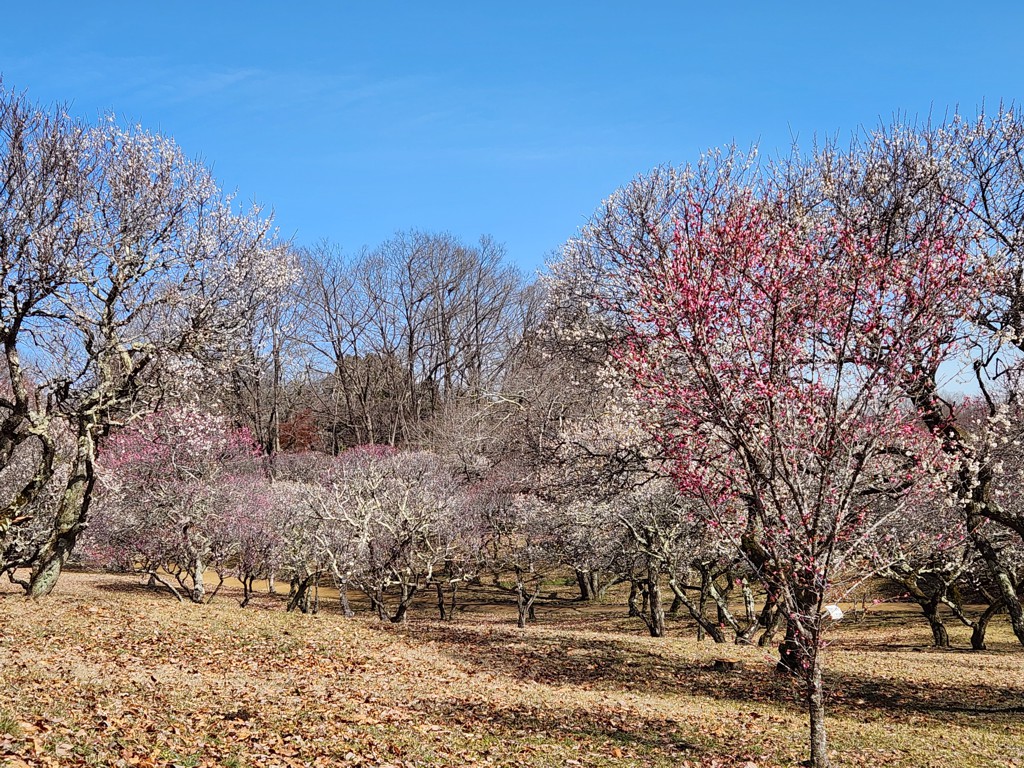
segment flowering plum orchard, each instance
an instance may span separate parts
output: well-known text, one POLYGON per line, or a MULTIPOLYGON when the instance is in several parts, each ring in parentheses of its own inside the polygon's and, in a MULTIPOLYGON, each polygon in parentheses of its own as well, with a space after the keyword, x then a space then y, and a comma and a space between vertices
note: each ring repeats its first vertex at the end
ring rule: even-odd
POLYGON ((753 153, 713 152, 693 167, 656 169, 614 193, 563 252, 549 279, 530 283, 489 237, 470 247, 450 235, 407 231, 351 259, 327 243, 294 256, 257 209, 243 210, 169 139, 110 121, 86 125, 0 88, 0 571, 34 597, 48 595, 80 538, 89 557, 114 569, 148 574, 182 601, 210 601, 205 578, 236 576, 246 605, 258 580, 290 579, 290 608, 307 612, 322 577, 334 580, 347 616, 349 590, 360 592, 381 621, 406 622, 417 597, 435 590, 441 619, 452 618, 461 584, 515 600, 520 628, 558 598, 551 580, 569 575, 585 603, 628 581, 630 610, 655 638, 672 631, 671 615, 685 608, 701 639, 766 644, 785 627, 776 670, 801 682, 810 722, 811 766, 829 766, 823 674, 827 631, 837 603, 875 577, 886 578, 922 608, 937 647, 951 644, 945 620, 962 622, 980 651, 990 622, 1003 611, 1024 645, 1024 509, 1018 488, 1024 477, 1024 123, 1013 109, 929 128, 895 125, 762 167, 753 153), (667 617, 661 599, 666 583, 675 601, 667 617), (949 395, 967 377, 971 396, 949 395))

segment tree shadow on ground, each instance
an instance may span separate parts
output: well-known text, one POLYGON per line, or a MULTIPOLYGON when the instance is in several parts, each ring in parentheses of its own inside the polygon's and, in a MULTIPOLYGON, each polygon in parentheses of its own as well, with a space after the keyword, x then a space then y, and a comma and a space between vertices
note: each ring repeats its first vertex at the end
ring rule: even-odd
POLYGON ((176 600, 173 594, 165 587, 161 585, 150 585, 140 580, 130 580, 126 578, 122 579, 95 583, 95 588, 102 591, 120 594, 131 594, 142 595, 158 599, 176 600))
MULTIPOLYGON (((712 669, 713 650, 706 659, 682 660, 665 651, 638 648, 618 639, 577 638, 567 633, 541 636, 482 627, 418 623, 405 631, 414 642, 434 642, 444 653, 473 672, 498 674, 526 683, 633 691, 659 695, 703 696, 748 703, 782 704, 795 712, 803 712, 799 687, 793 679, 776 674, 767 647, 765 665, 723 673, 712 669)), ((1005 716, 1017 719, 1024 710, 1024 689, 966 680, 955 686, 918 686, 881 677, 826 673, 830 712, 864 718, 872 711, 890 718, 923 715, 938 719, 1005 716)), ((729 646, 723 646, 721 652, 727 655, 729 646)))
MULTIPOLYGON (((716 757, 723 758, 721 734, 716 734, 717 738, 701 737, 678 719, 646 715, 603 707, 581 707, 547 708, 518 703, 497 704, 492 701, 480 701, 453 696, 418 702, 415 708, 431 719, 441 719, 471 731, 485 723, 493 736, 506 737, 510 743, 527 744, 530 739, 579 741, 580 736, 607 742, 609 748, 652 750, 673 756, 693 758, 712 754, 716 757)), ((734 758, 746 755, 742 745, 736 744, 734 758)))

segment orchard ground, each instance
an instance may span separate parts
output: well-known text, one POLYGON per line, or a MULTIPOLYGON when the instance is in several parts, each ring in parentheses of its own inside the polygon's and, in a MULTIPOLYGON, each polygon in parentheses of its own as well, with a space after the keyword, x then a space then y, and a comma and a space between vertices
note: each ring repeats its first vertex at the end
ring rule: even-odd
MULTIPOLYGON (((621 601, 592 605, 550 599, 538 605, 538 623, 518 631, 512 601, 485 589, 474 590, 454 622, 435 622, 426 594, 405 625, 385 625, 365 612, 347 620, 327 600, 320 615, 286 614, 282 597, 262 596, 242 610, 228 587, 208 606, 185 605, 142 586, 138 577, 68 572, 51 598, 34 604, 6 586, 0 598, 0 766, 300 766, 339 765, 408 766, 796 766, 806 755, 806 717, 789 682, 773 674, 774 659, 767 649, 698 643, 688 622, 669 622, 670 638, 645 638, 638 620, 628 619, 621 601), (724 655, 744 662, 739 672, 715 672, 713 662, 724 655)), ((836 626, 826 655, 830 736, 837 766, 1024 766, 1024 653, 1001 620, 990 629, 989 652, 968 652, 967 634, 949 624, 956 650, 932 650, 928 626, 911 605, 886 606, 836 626)))

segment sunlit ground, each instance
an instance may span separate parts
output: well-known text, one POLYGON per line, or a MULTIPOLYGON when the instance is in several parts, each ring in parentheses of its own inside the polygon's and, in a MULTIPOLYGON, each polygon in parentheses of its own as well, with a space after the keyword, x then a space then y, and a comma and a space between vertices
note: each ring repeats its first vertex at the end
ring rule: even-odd
MULTIPOLYGON (((774 676, 772 655, 763 649, 697 643, 688 622, 670 622, 668 639, 650 639, 619 603, 583 607, 564 599, 539 605, 538 625, 516 629, 513 606, 485 590, 470 592, 467 607, 452 623, 435 622, 428 600, 416 607, 407 626, 384 625, 364 613, 346 620, 326 594, 320 615, 285 614, 282 597, 261 596, 247 609, 237 607, 237 592, 226 586, 210 606, 184 605, 142 586, 139 577, 70 573, 47 602, 32 605, 7 586, 0 599, 0 765, 233 766, 375 765, 688 766, 790 766, 805 758, 805 719, 789 683, 774 676), (712 661, 724 655, 744 661, 739 672, 714 672, 712 661)), ((927 624, 914 612, 889 609, 837 627, 828 656, 830 735, 839 766, 1023 766, 1024 759, 1024 649, 1014 645, 1006 623, 993 623, 988 652, 932 651, 927 624)), ((951 626, 954 643, 966 648, 968 637, 951 626)))

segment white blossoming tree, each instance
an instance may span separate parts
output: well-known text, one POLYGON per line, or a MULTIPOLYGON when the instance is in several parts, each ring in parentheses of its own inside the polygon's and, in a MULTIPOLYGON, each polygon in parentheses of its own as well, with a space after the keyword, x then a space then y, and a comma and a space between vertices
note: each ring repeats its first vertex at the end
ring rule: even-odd
POLYGON ((59 111, 43 111, 10 91, 0 90, 0 463, 6 467, 17 457, 20 470, 4 475, 0 495, 0 573, 30 567, 24 586, 35 598, 49 594, 87 522, 96 479, 96 444, 112 427, 150 409, 179 362, 191 359, 205 365, 222 363, 233 354, 235 338, 265 294, 293 278, 268 222, 256 211, 240 213, 230 196, 221 193, 204 165, 188 159, 172 140, 137 128, 125 129, 111 121, 93 127, 74 121, 59 111))

